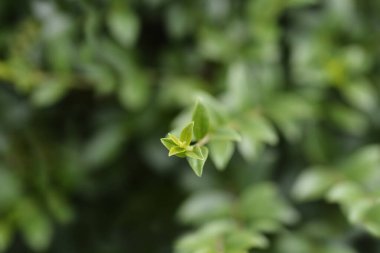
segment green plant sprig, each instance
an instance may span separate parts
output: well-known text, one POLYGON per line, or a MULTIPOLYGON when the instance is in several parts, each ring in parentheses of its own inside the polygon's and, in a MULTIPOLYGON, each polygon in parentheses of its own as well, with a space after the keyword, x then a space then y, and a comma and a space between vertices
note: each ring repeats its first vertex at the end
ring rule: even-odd
POLYGON ((173 134, 169 133, 167 138, 161 138, 162 143, 169 151, 169 156, 176 156, 182 158, 187 158, 189 164, 195 172, 197 176, 201 176, 202 174, 204 164, 208 156, 208 149, 204 145, 207 143, 203 139, 192 145, 191 144, 193 137, 194 125, 193 121, 186 125, 181 132, 180 137, 178 137, 173 134))
POLYGON ((209 113, 204 105, 199 100, 195 106, 192 116, 192 121, 185 126, 182 130, 179 137, 171 133, 168 134, 166 138, 161 138, 161 142, 169 151, 168 155, 187 159, 188 163, 198 177, 202 175, 204 165, 209 155, 209 148, 211 149, 213 161, 218 169, 224 169, 232 154, 231 149, 233 152, 233 141, 239 140, 240 138, 239 134, 235 131, 224 126, 211 130, 210 125, 209 113))

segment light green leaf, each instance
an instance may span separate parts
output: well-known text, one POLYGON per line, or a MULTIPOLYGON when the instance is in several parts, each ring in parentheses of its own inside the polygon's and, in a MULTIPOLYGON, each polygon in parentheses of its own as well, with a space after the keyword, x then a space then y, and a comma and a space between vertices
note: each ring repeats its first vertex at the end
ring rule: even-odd
POLYGON ((311 102, 305 98, 301 96, 294 94, 282 94, 280 95, 274 95, 269 98, 266 102, 265 109, 266 107, 267 114, 277 125, 279 128, 289 140, 294 140, 301 137, 301 131, 299 122, 308 120, 315 116, 315 112, 311 102))
POLYGON ((363 80, 355 83, 353 83, 349 85, 342 86, 342 93, 347 99, 351 104, 364 111, 369 112, 376 110, 378 100, 378 96, 376 95, 376 91, 367 80, 363 80))
MULTIPOLYGON (((277 188, 274 184, 270 183, 260 183, 246 189, 243 193, 240 198, 239 204, 240 204, 239 208, 240 214, 253 222, 258 223, 266 222, 264 223, 282 222, 287 224, 291 224, 298 220, 298 214, 281 196, 277 188)), ((258 226, 252 226, 257 230, 258 226)), ((266 227, 261 225, 261 228, 263 229, 266 227)), ((271 229, 276 226, 271 225, 271 229)))
POLYGON ((118 91, 119 99, 121 103, 125 108, 136 111, 140 110, 149 102, 150 88, 150 77, 148 73, 142 71, 135 66, 134 67, 130 66, 128 70, 122 69, 120 74, 122 75, 122 79, 121 84, 118 91))
POLYGON ((233 202, 233 196, 228 193, 221 191, 203 191, 194 194, 183 203, 180 208, 178 214, 180 219, 183 223, 190 224, 202 224, 219 218, 228 216, 231 211, 232 206, 233 202))
POLYGON ((331 123, 334 123, 335 125, 343 130, 348 132, 348 133, 360 136, 368 127, 368 123, 367 119, 364 114, 348 107, 341 105, 331 105, 328 112, 330 119, 331 123))
POLYGON ((363 193, 358 184, 352 183, 354 182, 345 181, 337 184, 332 187, 329 191, 327 195, 327 199, 332 202, 336 202, 342 204, 348 204, 357 199, 361 197, 362 197, 363 193))
POLYGON ((196 159, 204 160, 204 157, 202 153, 201 147, 195 146, 193 150, 194 151, 186 151, 186 156, 196 159))
POLYGON ((241 141, 241 135, 235 130, 229 127, 222 127, 217 129, 212 133, 211 138, 212 140, 231 141, 241 141))
POLYGON ((215 165, 217 169, 222 170, 226 167, 233 154, 234 150, 234 143, 231 141, 211 141, 209 144, 211 158, 215 165))
POLYGON ((318 1, 316 0, 288 0, 287 5, 290 7, 299 7, 299 6, 315 4, 318 1))
POLYGON ((175 145, 180 146, 181 144, 181 142, 179 138, 174 135, 170 133, 168 135, 169 139, 171 139, 174 143, 175 145))
POLYGON ((241 129, 245 134, 250 136, 258 141, 267 143, 273 145, 277 143, 278 138, 274 128, 270 122, 265 118, 262 116, 258 115, 254 115, 249 117, 245 117, 240 123, 241 127, 241 129))
POLYGON ((169 152, 169 156, 177 155, 183 153, 187 152, 186 151, 185 149, 177 146, 175 146, 171 148, 169 152))
POLYGON ((296 199, 304 201, 305 200, 314 200, 322 197, 329 189, 333 185, 336 180, 334 174, 329 170, 322 168, 314 168, 303 172, 296 182, 292 190, 293 195, 296 199))
POLYGON ((219 238, 224 237, 229 233, 235 232, 236 224, 230 221, 222 220, 215 220, 207 223, 196 231, 191 233, 184 236, 177 242, 176 247, 176 252, 181 253, 217 253, 215 250, 215 244, 219 238))
POLYGON ((230 64, 227 71, 227 87, 226 102, 229 106, 235 110, 240 110, 246 107, 252 100, 251 92, 252 90, 252 84, 250 78, 250 72, 248 66, 243 62, 235 62, 230 64))
POLYGON ((263 144, 263 143, 258 141, 250 135, 243 132, 242 133, 242 139, 238 144, 238 148, 244 159, 250 162, 254 161, 254 160, 262 150, 264 145, 263 144))
POLYGON ((118 42, 124 46, 130 47, 134 45, 137 39, 139 31, 140 26, 139 21, 136 15, 132 11, 128 11, 125 9, 114 8, 108 13, 107 20, 107 24, 113 37, 118 40, 118 42))
POLYGON ((206 160, 207 160, 208 154, 208 149, 205 147, 201 147, 202 152, 204 159, 202 160, 196 159, 189 157, 187 157, 187 160, 189 164, 197 176, 200 177, 202 174, 204 165, 206 160))
POLYGON ((247 161, 253 161, 258 155, 262 151, 266 144, 274 145, 277 141, 277 136, 274 128, 267 119, 260 115, 250 115, 244 118, 239 122, 241 135, 242 135, 242 140, 239 144, 239 151, 247 161))
POLYGON ((110 67, 104 64, 100 64, 88 63, 89 64, 85 64, 82 66, 84 73, 85 77, 90 80, 93 84, 97 94, 102 95, 110 94, 114 89, 116 86, 116 77, 110 67))
POLYGON ((364 222, 367 229, 374 235, 380 237, 380 203, 377 203, 368 210, 365 215, 364 222))
POLYGON ((162 144, 169 150, 173 147, 176 146, 176 145, 172 139, 170 138, 162 138, 160 139, 162 144))
POLYGON ((253 233, 252 235, 251 233, 251 247, 263 249, 268 247, 269 246, 269 242, 267 238, 266 237, 262 235, 257 233, 253 233))
POLYGON ((199 39, 199 49, 200 53, 204 58, 218 61, 226 57, 231 53, 232 49, 230 46, 228 39, 223 32, 216 29, 213 29, 210 27, 207 28, 206 25, 200 32, 198 37, 199 39))
POLYGON ((35 105, 45 107, 50 106, 59 101, 66 93, 68 89, 67 85, 63 80, 59 79, 53 79, 53 78, 44 81, 40 83, 38 87, 34 89, 31 95, 31 99, 32 101, 35 105))
POLYGON ((194 124, 194 122, 191 122, 183 129, 180 135, 180 140, 183 144, 185 147, 189 146, 192 140, 194 124))
POLYGON ((253 233, 250 231, 242 229, 236 229, 236 231, 235 231, 228 236, 226 240, 226 244, 227 252, 246 252, 247 249, 254 248, 266 248, 269 244, 269 240, 268 242, 267 238, 262 235, 257 233, 253 233), (242 251, 237 251, 240 250, 242 251))
POLYGON ((341 163, 339 167, 342 167, 346 176, 350 179, 357 181, 364 184, 369 188, 378 189, 378 181, 380 177, 379 171, 380 157, 380 147, 377 145, 369 145, 359 149, 359 150, 353 153, 341 163))
POLYGON ((209 128, 209 119, 206 107, 199 101, 196 104, 193 114, 192 118, 194 123, 194 135, 197 140, 199 140, 203 138, 208 132, 209 128))
POLYGON ((349 205, 344 208, 347 217, 350 222, 354 224, 359 224, 363 225, 363 224, 366 220, 366 215, 368 211, 372 208, 374 204, 372 199, 368 198, 360 198, 360 199, 350 202, 349 205))

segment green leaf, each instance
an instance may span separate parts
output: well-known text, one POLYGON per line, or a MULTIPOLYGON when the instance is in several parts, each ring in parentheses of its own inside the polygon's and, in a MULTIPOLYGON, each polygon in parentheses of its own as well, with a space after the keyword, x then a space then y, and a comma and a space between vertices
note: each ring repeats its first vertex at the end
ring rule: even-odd
POLYGON ((197 159, 189 157, 187 157, 187 160, 189 164, 197 176, 200 177, 202 174, 204 165, 206 160, 207 160, 208 154, 208 149, 205 147, 201 147, 201 149, 204 159, 202 160, 197 159))
POLYGON ((13 233, 13 229, 9 223, 7 222, 0 222, 0 252, 4 252, 8 247, 11 242, 12 237, 13 233))
POLYGON ((93 84, 97 94, 102 95, 110 94, 114 89, 116 86, 116 77, 110 67, 106 65, 97 64, 93 63, 87 63, 89 64, 85 64, 82 66, 84 73, 85 77, 90 80, 93 84))
POLYGON ((239 122, 241 135, 242 135, 242 140, 239 144, 239 151, 247 161, 252 161, 258 156, 265 146, 267 144, 274 145, 277 141, 277 136, 275 131, 273 127, 266 118, 260 115, 256 115, 254 114, 244 118, 239 122))
POLYGON ((291 7, 299 7, 301 6, 314 4, 318 1, 316 0, 289 0, 287 3, 288 6, 291 7))
POLYGON ((169 156, 177 155, 183 153, 187 152, 186 151, 185 149, 177 146, 175 146, 171 148, 169 152, 169 156))
POLYGON ((14 171, 13 170, 5 168, 0 168, 0 212, 2 212, 10 207, 19 200, 20 196, 22 196, 21 185, 20 178, 18 178, 16 173, 11 173, 14 171))
POLYGON ((265 107, 267 112, 268 117, 272 119, 274 122, 289 140, 294 140, 301 137, 301 131, 299 122, 308 120, 312 118, 315 114, 314 109, 310 101, 305 98, 295 94, 283 94, 279 95, 274 95, 266 101, 265 107))
POLYGON ((24 201, 20 202, 15 214, 17 218, 17 221, 27 245, 35 251, 41 251, 46 250, 50 243, 53 233, 53 229, 47 215, 33 202, 31 200, 25 199, 24 201))
POLYGON ((241 135, 235 130, 229 127, 222 127, 217 129, 212 133, 211 138, 213 140, 232 141, 241 141, 241 135))
POLYGON ((185 147, 189 146, 192 140, 194 124, 194 122, 191 122, 183 129, 180 135, 180 140, 183 144, 185 147))
POLYGON ((182 38, 191 28, 194 24, 191 17, 191 12, 184 6, 186 5, 178 4, 173 4, 169 6, 168 12, 166 16, 166 26, 169 33, 172 37, 177 38, 182 38))
MULTIPOLYGON (((271 183, 261 183, 252 186, 246 189, 243 193, 240 198, 239 204, 239 211, 242 216, 252 221, 261 222, 266 221, 273 222, 281 222, 289 224, 294 223, 298 219, 298 215, 296 211, 283 199, 275 185, 271 183)), ((259 226, 252 226, 256 229, 259 226)))
POLYGON ((241 130, 245 133, 258 141, 267 143, 273 145, 277 143, 278 139, 274 128, 270 122, 265 118, 263 116, 257 115, 250 115, 250 117, 246 117, 240 122, 241 128, 241 130))
POLYGON ((186 151, 186 156, 196 159, 204 160, 204 157, 202 153, 201 147, 195 146, 193 150, 194 151, 186 151))
POLYGON ((209 129, 209 119, 208 115, 207 110, 203 104, 199 101, 196 104, 193 114, 192 118, 194 123, 194 134, 196 139, 199 140, 201 139, 208 133, 209 129))
POLYGON ((45 80, 39 84, 37 88, 33 91, 31 95, 31 99, 34 104, 38 106, 45 107, 51 106, 55 103, 59 101, 66 93, 68 89, 68 87, 66 83, 61 79, 56 79, 50 78, 52 79, 45 80))
POLYGON ((366 217, 367 212, 372 208, 374 204, 372 199, 368 198, 361 198, 354 201, 351 201, 348 206, 344 208, 347 217, 349 221, 353 224, 359 224, 363 225, 363 224, 366 220, 365 215, 366 217))
POLYGON ((367 229, 374 235, 379 237, 380 235, 380 203, 378 203, 374 205, 366 212, 364 222, 367 229))
POLYGON ((351 104, 364 111, 369 112, 376 110, 377 102, 378 100, 375 89, 371 86, 371 84, 366 81, 359 81, 348 85, 342 86, 342 94, 348 99, 351 104))
POLYGON ((240 153, 241 153, 245 160, 252 162, 258 155, 262 150, 263 148, 263 144, 251 136, 243 132, 242 135, 242 139, 238 144, 238 148, 240 153))
POLYGON ((354 135, 360 136, 368 127, 368 123, 367 119, 363 113, 342 105, 332 105, 327 113, 329 117, 330 122, 334 124, 338 127, 347 132, 354 135))
POLYGON ((180 146, 181 144, 181 142, 179 138, 174 135, 170 133, 168 135, 169 139, 171 139, 174 143, 175 145, 180 146))
POLYGON ((222 170, 226 167, 233 154, 234 150, 234 143, 231 141, 211 141, 209 144, 211 158, 215 165, 217 169, 222 170))
POLYGON ((173 147, 176 146, 176 145, 172 139, 170 138, 162 138, 160 139, 162 144, 169 150, 173 147))
POLYGON ((50 210, 53 216, 62 224, 66 224, 73 220, 74 217, 74 213, 72 209, 67 200, 65 200, 62 196, 58 194, 53 192, 49 192, 47 195, 47 203, 50 210))
POLYGON ((251 231, 242 229, 236 229, 236 231, 235 231, 228 236, 226 240, 226 244, 227 252, 246 252, 247 249, 254 248, 266 248, 269 244, 269 242, 266 237, 258 233, 252 233, 251 231), (241 250, 242 251, 237 251, 237 250, 241 250))
POLYGON ((195 193, 182 204, 179 210, 178 214, 181 221, 186 224, 201 224, 206 223, 212 220, 228 216, 231 211, 233 203, 233 196, 227 192, 219 191, 202 191, 198 193, 195 193))
POLYGON ((240 110, 247 107, 252 100, 252 84, 250 78, 250 72, 248 66, 243 62, 234 62, 229 65, 227 71, 227 91, 226 98, 228 105, 236 111, 240 110))
POLYGON ((140 26, 139 21, 136 15, 132 11, 128 11, 124 9, 114 8, 109 13, 107 17, 107 24, 113 37, 121 44, 125 46, 129 47, 134 45, 137 39, 139 31, 140 26))
POLYGON ((296 199, 304 201, 305 200, 314 200, 323 197, 324 195, 334 183, 336 180, 334 174, 329 170, 322 168, 314 168, 303 172, 296 182, 292 190, 293 195, 296 199))
POLYGON ((219 238, 223 238, 228 234, 235 232, 236 224, 230 221, 224 220, 215 220, 207 223, 196 231, 191 233, 184 236, 177 242, 176 247, 176 252, 181 253, 218 253, 215 250, 215 245, 219 238))
POLYGON ((348 204, 355 200, 361 198, 363 194, 363 193, 358 184, 348 181, 343 181, 333 186, 329 191, 326 197, 329 201, 334 202, 336 202, 342 204, 348 204))
POLYGON ((121 71, 121 82, 119 86, 118 93, 120 102, 126 108, 131 110, 136 111, 140 110, 146 106, 149 101, 149 96, 151 91, 150 88, 150 75, 146 71, 144 72, 136 66, 128 66, 127 70, 123 69, 119 71, 121 71))
POLYGON ((82 156, 84 162, 86 166, 93 168, 102 166, 111 161, 120 151, 122 146, 128 138, 128 134, 125 127, 122 122, 114 121, 113 120, 112 124, 108 124, 104 127, 98 130, 93 137, 89 140, 84 148, 82 156))
POLYGON ((343 167, 344 173, 348 178, 364 184, 369 188, 378 189, 378 180, 380 176, 378 167, 380 163, 380 147, 377 145, 368 145, 360 149, 352 154, 341 163, 339 167, 343 167))

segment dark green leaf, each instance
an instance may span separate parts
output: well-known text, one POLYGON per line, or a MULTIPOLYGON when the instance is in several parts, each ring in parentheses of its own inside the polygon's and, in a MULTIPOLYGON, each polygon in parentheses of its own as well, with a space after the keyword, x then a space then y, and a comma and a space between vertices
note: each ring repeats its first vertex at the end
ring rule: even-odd
POLYGON ((61 196, 55 193, 51 192, 50 192, 47 197, 48 206, 51 212, 55 217, 61 224, 66 224, 73 220, 74 216, 74 213, 71 207, 67 201, 61 196))
POLYGON ((13 229, 9 223, 5 222, 0 222, 0 252, 5 252, 11 242, 13 231, 13 229))

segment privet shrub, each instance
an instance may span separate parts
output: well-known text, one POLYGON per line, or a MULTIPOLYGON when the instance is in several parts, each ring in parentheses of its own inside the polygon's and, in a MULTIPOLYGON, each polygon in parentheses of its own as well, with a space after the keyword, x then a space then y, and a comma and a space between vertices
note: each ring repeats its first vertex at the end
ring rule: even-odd
POLYGON ((380 251, 380 116, 379 112, 380 72, 380 2, 373 0, 135 0, 84 1, 2 0, 0 4, 0 252, 95 252, 247 253, 252 252, 283 253, 374 253, 380 251))

